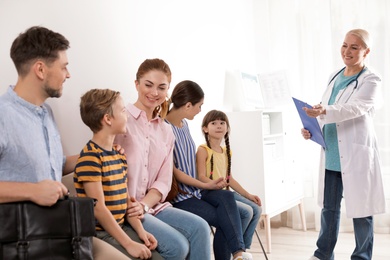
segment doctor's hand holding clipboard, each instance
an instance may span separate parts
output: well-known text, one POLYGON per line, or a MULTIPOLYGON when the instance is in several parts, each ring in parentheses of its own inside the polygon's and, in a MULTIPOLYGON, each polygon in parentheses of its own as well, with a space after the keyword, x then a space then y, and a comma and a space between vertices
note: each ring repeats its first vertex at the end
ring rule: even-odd
POLYGON ((321 104, 317 105, 313 106, 313 107, 302 101, 295 98, 293 98, 296 107, 304 127, 301 131, 302 136, 306 139, 310 139, 315 142, 321 145, 325 150, 326 146, 325 141, 321 130, 316 117, 322 114, 326 114, 326 111, 321 104))

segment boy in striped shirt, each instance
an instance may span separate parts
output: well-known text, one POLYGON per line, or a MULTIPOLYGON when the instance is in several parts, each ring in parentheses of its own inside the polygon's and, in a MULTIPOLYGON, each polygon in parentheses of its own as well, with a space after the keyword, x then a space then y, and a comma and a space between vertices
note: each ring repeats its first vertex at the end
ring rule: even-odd
POLYGON ((152 234, 144 230, 141 220, 143 216, 143 211, 137 216, 130 216, 125 212, 129 204, 137 201, 133 198, 129 198, 127 190, 127 167, 126 156, 117 152, 113 147, 115 135, 126 132, 127 114, 123 100, 119 92, 106 89, 93 89, 81 96, 80 109, 82 121, 93 131, 93 137, 85 146, 81 152, 75 168, 74 183, 78 196, 83 197, 87 196, 98 199, 94 210, 96 221, 96 236, 114 246, 132 259, 150 259, 153 255, 153 259, 162 259, 160 255, 154 250, 157 246, 157 241, 152 234))

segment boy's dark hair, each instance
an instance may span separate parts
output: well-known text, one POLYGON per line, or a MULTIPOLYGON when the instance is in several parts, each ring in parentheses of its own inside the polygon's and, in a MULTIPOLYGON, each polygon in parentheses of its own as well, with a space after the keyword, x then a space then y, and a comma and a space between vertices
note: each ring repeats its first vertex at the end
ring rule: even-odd
POLYGON ((44 27, 35 26, 28 29, 23 33, 20 34, 13 42, 10 51, 10 56, 13 61, 19 76, 24 77, 28 72, 32 63, 39 59, 40 59, 49 65, 58 58, 58 52, 66 50, 70 47, 69 42, 63 35, 52 31, 44 27))
POLYGON ((107 89, 92 89, 87 92, 81 97, 80 108, 80 112, 82 120, 91 130, 95 133, 101 130, 103 126, 102 127, 101 121, 104 115, 108 114, 112 116, 113 114, 112 106, 120 94, 120 92, 107 89))

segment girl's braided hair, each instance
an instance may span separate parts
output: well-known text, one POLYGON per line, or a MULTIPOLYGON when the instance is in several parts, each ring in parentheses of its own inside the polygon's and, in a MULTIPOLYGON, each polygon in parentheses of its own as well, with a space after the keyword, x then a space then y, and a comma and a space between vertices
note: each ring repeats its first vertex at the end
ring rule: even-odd
MULTIPOLYGON (((228 165, 226 174, 227 178, 227 183, 229 183, 229 181, 231 173, 231 160, 230 145, 229 138, 230 126, 229 121, 227 116, 224 112, 217 110, 212 110, 207 113, 203 119, 202 124, 202 131, 205 137, 206 142, 207 146, 211 149, 210 143, 209 140, 209 134, 203 131, 203 127, 207 127, 209 123, 213 121, 218 120, 224 121, 227 125, 227 132, 224 137, 225 141, 226 149, 226 154, 228 161, 228 165)), ((210 170, 210 177, 209 177, 212 181, 213 177, 213 170, 214 164, 213 159, 213 155, 212 153, 210 160, 211 169, 210 170)))

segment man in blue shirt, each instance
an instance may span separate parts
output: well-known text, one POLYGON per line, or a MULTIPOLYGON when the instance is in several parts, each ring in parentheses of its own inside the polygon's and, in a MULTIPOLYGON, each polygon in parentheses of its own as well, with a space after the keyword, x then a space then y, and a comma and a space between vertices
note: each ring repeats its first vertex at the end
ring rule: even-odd
POLYGON ((2 114, 0 121, 0 202, 8 202, 26 200, 30 200, 38 204, 49 206, 53 204, 67 193, 67 189, 61 182, 62 174, 73 172, 77 156, 64 157, 59 133, 50 106, 44 103, 48 97, 60 97, 62 93, 63 83, 70 75, 67 69, 68 62, 66 51, 69 47, 69 41, 63 36, 42 27, 32 27, 17 37, 14 41, 11 48, 11 56, 18 73, 18 80, 15 86, 11 86, 5 94, 0 97, 0 110, 2 114))
MULTIPOLYGON (((43 27, 31 27, 17 37, 12 44, 10 53, 18 74, 18 80, 15 86, 10 86, 5 94, 0 97, 0 110, 2 114, 0 118, 0 203, 23 201, 28 200, 43 206, 50 206, 56 203, 58 199, 67 194, 68 190, 61 182, 61 177, 74 171, 78 155, 64 157, 59 132, 49 105, 45 103, 46 99, 52 97, 59 98, 62 94, 63 84, 70 76, 67 66, 68 62, 66 51, 69 47, 69 41, 60 34, 43 27)), ((127 257, 108 244, 98 239, 94 239, 94 259, 128 259, 127 257)))

